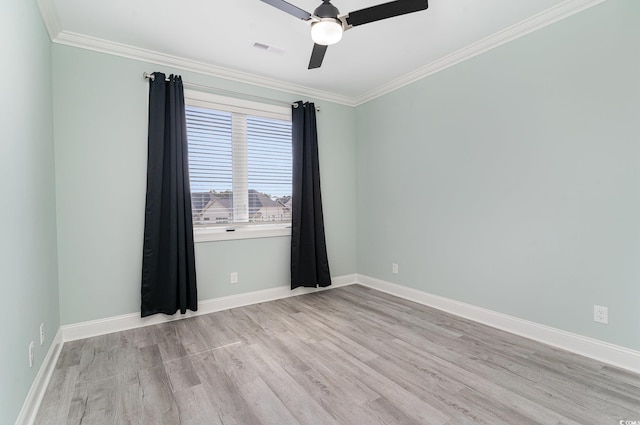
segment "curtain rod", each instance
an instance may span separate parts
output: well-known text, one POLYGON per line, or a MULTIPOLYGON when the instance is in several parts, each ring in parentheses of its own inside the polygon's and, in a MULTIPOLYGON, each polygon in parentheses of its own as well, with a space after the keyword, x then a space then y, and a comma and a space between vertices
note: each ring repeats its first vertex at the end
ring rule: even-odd
MULTIPOLYGON (((297 108, 299 103, 292 103, 275 99, 268 98, 224 89, 203 85, 191 83, 183 82, 183 85, 188 88, 203 89, 229 95, 236 96, 243 96, 251 98, 257 100, 265 101, 273 103, 277 103, 290 106, 297 108)), ((153 80, 155 79, 155 76, 146 72, 143 73, 143 78, 153 80)), ((316 106, 316 111, 320 112, 320 107, 316 106)), ((164 81, 170 81, 167 77, 164 81)))

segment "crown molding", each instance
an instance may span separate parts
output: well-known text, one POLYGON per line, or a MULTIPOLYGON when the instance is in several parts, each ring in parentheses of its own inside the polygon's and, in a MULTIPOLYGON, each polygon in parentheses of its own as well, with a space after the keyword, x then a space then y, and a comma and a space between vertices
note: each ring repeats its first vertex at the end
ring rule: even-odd
POLYGON ((52 41, 56 43, 143 61, 261 87, 306 96, 313 99, 322 100, 350 106, 357 106, 429 76, 542 28, 608 0, 568 0, 485 38, 457 51, 369 91, 357 97, 351 97, 285 82, 227 68, 102 39, 63 30, 55 5, 53 0, 37 0, 44 21, 52 41))
POLYGON ((607 0, 569 0, 502 30, 444 57, 380 86, 353 99, 353 103, 357 106, 429 76, 502 45, 596 5, 607 0))
POLYGON ((322 100, 350 106, 354 106, 352 98, 303 86, 298 85, 253 74, 167 54, 72 32, 63 31, 52 41, 58 44, 61 44, 146 62, 193 72, 270 89, 292 93, 298 95, 308 96, 313 99, 322 100))
POLYGON ((59 18, 56 8, 52 0, 36 0, 42 17, 51 40, 55 40, 62 31, 62 25, 59 18))

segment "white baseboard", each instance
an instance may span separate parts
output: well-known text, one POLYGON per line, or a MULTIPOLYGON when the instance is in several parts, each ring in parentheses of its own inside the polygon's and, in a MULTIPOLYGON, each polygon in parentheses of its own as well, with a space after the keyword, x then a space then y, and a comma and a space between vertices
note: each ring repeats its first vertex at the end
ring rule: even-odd
POLYGON ((518 335, 635 372, 640 374, 640 352, 514 317, 443 297, 363 275, 351 274, 332 279, 332 285, 326 288, 298 288, 292 291, 289 286, 284 286, 258 291, 207 300, 200 302, 198 311, 176 316, 156 315, 142 319, 139 313, 135 313, 97 320, 62 326, 58 331, 51 345, 26 398, 15 425, 31 425, 34 421, 39 407, 54 370, 64 342, 196 316, 238 307, 331 289, 356 283, 481 323, 518 335))
POLYGON ((62 333, 59 328, 55 336, 36 376, 16 421, 14 425, 31 425, 34 421, 39 408, 52 375, 63 345, 62 337, 62 333))
POLYGON ((640 373, 640 352, 591 338, 536 323, 468 304, 396 284, 363 275, 357 275, 355 280, 362 285, 459 316, 496 328, 559 348, 606 363, 638 373, 640 373))
POLYGON ((200 301, 197 312, 187 311, 185 315, 178 314, 171 316, 159 314, 147 317, 141 319, 140 312, 62 326, 62 340, 66 342, 131 329, 182 319, 238 307, 294 296, 315 292, 356 283, 356 274, 351 274, 337 277, 332 279, 332 285, 325 288, 297 288, 292 291, 288 285, 258 291, 200 301))

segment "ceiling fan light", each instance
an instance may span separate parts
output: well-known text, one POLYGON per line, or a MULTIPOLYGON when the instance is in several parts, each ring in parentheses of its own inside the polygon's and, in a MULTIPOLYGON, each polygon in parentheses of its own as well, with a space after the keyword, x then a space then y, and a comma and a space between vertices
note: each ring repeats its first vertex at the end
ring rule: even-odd
POLYGON ((332 18, 321 18, 321 20, 312 24, 311 31, 311 36, 314 43, 322 45, 333 45, 341 40, 343 31, 341 22, 339 20, 332 18))

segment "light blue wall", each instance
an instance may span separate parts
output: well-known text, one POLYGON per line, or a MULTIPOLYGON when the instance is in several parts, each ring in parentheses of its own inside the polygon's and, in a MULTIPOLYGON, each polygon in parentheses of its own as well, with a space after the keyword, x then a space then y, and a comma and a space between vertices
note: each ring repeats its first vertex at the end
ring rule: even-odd
POLYGON ((640 82, 640 3, 636 0, 611 0, 363 105, 357 108, 358 273, 392 282, 631 348, 640 349, 640 82), (609 306, 609 326, 593 323, 593 304, 609 306), (391 262, 399 263, 399 275, 391 274, 391 262))
MULTIPOLYGON (((181 74, 186 82, 211 86, 287 101, 300 100, 300 95, 284 93, 184 71, 61 45, 53 45, 53 60, 56 179, 59 244, 60 305, 62 324, 69 324, 139 311, 141 264, 146 176, 148 83, 142 78, 143 71, 181 74)), ((355 173, 355 110, 350 107, 319 101, 322 110, 318 115, 319 145, 326 232, 331 272, 334 277, 356 272, 355 173)), ((202 243, 196 245, 198 289, 201 300, 289 284, 289 237, 202 243), (239 272, 239 284, 229 284, 229 272, 239 272)))
MULTIPOLYGON (((640 349, 640 267, 637 262, 640 252, 640 62, 640 1, 610 0, 600 5, 354 109, 320 100, 319 124, 321 168, 329 255, 333 276, 357 272, 635 349, 640 349), (593 303, 609 306, 610 325, 592 323, 593 303), (400 274, 391 275, 391 262, 400 263, 400 274)), ((0 360, 0 424, 14 422, 58 326, 138 311, 146 168, 147 85, 141 78, 142 71, 178 72, 188 81, 289 101, 299 96, 60 45, 51 46, 34 1, 9 0, 0 16, 2 69, 0 114, 0 194, 5 201, 0 211, 0 266, 4 299, 0 360), (36 341, 34 368, 27 367, 27 346, 36 341), (38 344, 39 323, 46 323, 47 339, 42 347, 38 344)), ((200 300, 279 286, 288 283, 288 238, 201 243, 196 248, 200 300), (238 286, 227 283, 230 271, 241 273, 238 286)))
POLYGON ((0 288, 2 295, 0 338, 0 424, 11 424, 15 422, 24 401, 59 326, 57 275, 54 171, 52 113, 51 64, 50 42, 37 8, 35 1, 11 0, 3 2, 0 17, 0 62, 3 66, 0 82, 0 195, 2 202, 0 210, 0 288), (28 347, 30 340, 35 342, 35 365, 30 369, 28 362, 28 347), (39 345, 39 325, 45 323, 46 339, 44 345, 39 345))

